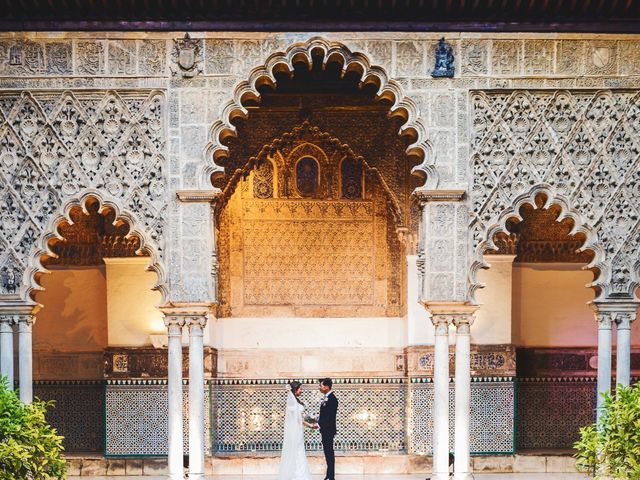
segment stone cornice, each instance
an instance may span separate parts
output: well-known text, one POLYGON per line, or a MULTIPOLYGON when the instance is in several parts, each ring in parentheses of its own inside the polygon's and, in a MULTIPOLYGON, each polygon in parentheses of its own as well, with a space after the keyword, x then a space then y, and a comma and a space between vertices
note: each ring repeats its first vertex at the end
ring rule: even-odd
POLYGON ((213 203, 217 201, 221 197, 222 193, 220 190, 178 190, 176 192, 178 199, 182 202, 188 203, 199 202, 206 202, 213 203))
POLYGON ((158 308, 166 316, 179 316, 183 317, 192 316, 204 316, 214 313, 216 304, 212 303, 174 303, 172 302, 158 308))
POLYGON ((466 190, 439 189, 437 190, 415 190, 414 195, 418 201, 423 202, 457 202, 462 201, 466 195, 466 190))
POLYGON ((472 315, 481 307, 467 302, 457 302, 435 301, 421 301, 422 304, 431 315, 445 315, 449 316, 466 315, 472 315))

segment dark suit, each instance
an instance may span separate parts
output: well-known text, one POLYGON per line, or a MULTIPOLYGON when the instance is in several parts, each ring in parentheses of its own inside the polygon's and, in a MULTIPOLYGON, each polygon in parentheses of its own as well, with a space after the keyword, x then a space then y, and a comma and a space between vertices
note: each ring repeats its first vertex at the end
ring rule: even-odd
POLYGON ((332 391, 328 396, 326 401, 321 404, 318 422, 322 439, 323 448, 327 466, 327 473, 325 478, 333 480, 335 477, 335 457, 333 444, 336 433, 336 418, 338 406, 338 401, 332 391))

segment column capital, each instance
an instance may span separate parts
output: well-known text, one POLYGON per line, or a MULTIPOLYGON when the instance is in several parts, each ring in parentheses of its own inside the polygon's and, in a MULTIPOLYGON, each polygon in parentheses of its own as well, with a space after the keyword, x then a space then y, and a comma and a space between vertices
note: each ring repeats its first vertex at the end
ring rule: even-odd
POLYGON ((1 313, 0 314, 0 330, 3 331, 10 331, 13 326, 16 322, 15 320, 15 316, 11 314, 1 313), (8 330, 6 330, 7 328, 8 326, 8 330))
POLYGON ((614 323, 618 325, 618 329, 631 329, 631 323, 635 320, 640 302, 592 302, 590 305, 594 312, 595 317, 600 329, 610 329, 614 323))
POLYGON ((189 328, 190 332, 195 328, 198 327, 201 329, 205 327, 207 323, 207 315, 194 315, 185 317, 185 325, 189 328))

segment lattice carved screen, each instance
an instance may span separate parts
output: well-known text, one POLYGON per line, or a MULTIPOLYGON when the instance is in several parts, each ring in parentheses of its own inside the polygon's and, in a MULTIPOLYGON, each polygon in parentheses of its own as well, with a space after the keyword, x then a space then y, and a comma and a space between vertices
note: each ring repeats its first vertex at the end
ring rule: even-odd
MULTIPOLYGON (((309 189, 302 192, 299 187, 300 162, 287 157, 287 152, 278 151, 273 156, 278 159, 270 167, 261 162, 244 173, 220 213, 219 225, 220 293, 219 316, 401 316, 403 274, 400 246, 395 234, 395 225, 388 206, 387 194, 376 176, 368 173, 362 181, 363 191, 351 186, 347 195, 341 185, 344 169, 339 156, 325 155, 319 164, 317 186, 312 179, 305 179, 309 189)), ((310 152, 310 148, 294 148, 293 152, 310 152)), ((315 165, 309 175, 314 176, 315 165)), ((355 183, 350 176, 350 185, 355 183)))

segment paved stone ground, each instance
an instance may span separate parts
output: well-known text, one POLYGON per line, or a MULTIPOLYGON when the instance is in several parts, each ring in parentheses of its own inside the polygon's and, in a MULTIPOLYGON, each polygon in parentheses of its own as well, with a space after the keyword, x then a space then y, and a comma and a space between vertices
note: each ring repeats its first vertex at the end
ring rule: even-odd
MULTIPOLYGON (((477 480, 586 480, 591 478, 585 475, 566 473, 531 474, 522 473, 520 474, 477 474, 473 477, 477 480)), ((336 480, 425 480, 429 475, 370 475, 366 476, 352 475, 338 475, 336 480)), ((150 477, 133 476, 83 477, 69 476, 68 480, 166 480, 166 477, 158 476, 150 477)), ((256 475, 248 476, 239 476, 229 475, 227 476, 208 476, 205 480, 248 480, 252 479, 263 480, 276 480, 275 476, 268 475, 260 476, 256 475)), ((321 480, 323 476, 314 476, 314 480, 321 480)))

